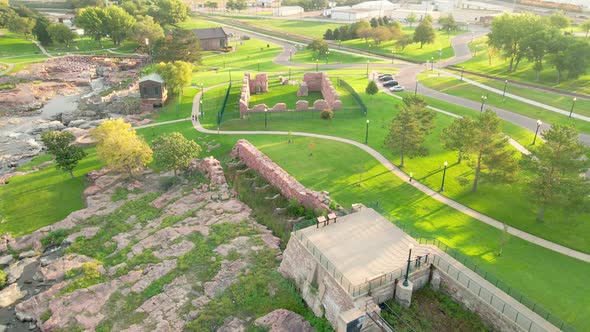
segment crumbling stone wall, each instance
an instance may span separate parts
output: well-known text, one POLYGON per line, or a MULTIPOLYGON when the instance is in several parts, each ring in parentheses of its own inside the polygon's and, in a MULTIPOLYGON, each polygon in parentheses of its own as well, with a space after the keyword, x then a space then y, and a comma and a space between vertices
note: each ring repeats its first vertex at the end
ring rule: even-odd
POLYGON ((247 140, 242 139, 237 142, 232 151, 232 157, 241 159, 249 168, 255 170, 272 185, 278 189, 285 198, 290 199, 294 198, 301 204, 309 208, 329 210, 330 199, 327 195, 309 189, 305 187, 289 174, 260 151, 247 140))
POLYGON ((339 101, 339 96, 328 77, 327 73, 323 72, 308 72, 304 74, 303 81, 306 83, 308 91, 317 91, 321 92, 323 96, 323 100, 327 102, 329 108, 333 110, 338 110, 342 108, 342 104, 340 100, 339 101))
POLYGON ((196 159, 192 161, 189 166, 189 170, 196 170, 203 173, 207 175, 210 180, 212 185, 223 185, 227 183, 223 170, 222 166, 218 160, 211 156, 203 159, 196 159))
POLYGON ((257 74, 253 79, 250 73, 245 73, 242 85, 239 102, 238 101, 240 112, 240 117, 244 118, 249 110, 250 95, 257 92, 264 93, 268 92, 268 78, 266 73, 257 74))

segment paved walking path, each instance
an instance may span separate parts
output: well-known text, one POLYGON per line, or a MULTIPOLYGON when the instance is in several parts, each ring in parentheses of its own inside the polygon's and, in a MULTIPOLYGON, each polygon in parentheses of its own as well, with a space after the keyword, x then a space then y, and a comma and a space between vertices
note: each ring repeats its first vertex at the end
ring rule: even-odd
POLYGON ((47 51, 39 42, 35 40, 31 40, 41 51, 42 53, 48 57, 54 57, 54 56, 47 52, 47 51))
MULTIPOLYGON (((377 151, 366 145, 350 139, 313 133, 278 131, 223 131, 211 130, 203 128, 198 118, 201 92, 198 92, 193 99, 192 116, 192 123, 194 128, 200 132, 210 134, 239 135, 291 135, 317 138, 340 142, 358 147, 369 154, 376 159, 388 170, 398 177, 434 199, 473 218, 477 219, 489 225, 503 231, 504 225, 503 223, 463 205, 447 197, 442 195, 416 180, 409 182, 409 176, 397 167, 377 151)), ((590 255, 585 253, 568 248, 512 227, 508 226, 508 233, 527 241, 538 245, 550 250, 590 263, 590 255)), ((175 120, 151 125, 155 126, 187 120, 175 120)))

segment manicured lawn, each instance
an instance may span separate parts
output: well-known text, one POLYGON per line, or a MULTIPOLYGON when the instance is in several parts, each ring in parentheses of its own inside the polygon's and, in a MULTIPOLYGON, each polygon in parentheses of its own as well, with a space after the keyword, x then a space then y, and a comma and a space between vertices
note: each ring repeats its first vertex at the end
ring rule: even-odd
POLYGON ((333 29, 345 25, 337 23, 317 22, 294 20, 288 20, 268 18, 258 18, 235 16, 233 18, 253 26, 260 27, 265 29, 277 31, 288 34, 295 35, 300 35, 313 38, 322 38, 327 29, 333 29))
POLYGON ((48 52, 57 54, 60 53, 62 54, 67 53, 89 53, 95 51, 99 51, 111 48, 117 48, 116 52, 131 52, 139 45, 135 42, 129 41, 125 41, 120 44, 122 45, 114 45, 110 39, 106 38, 102 40, 102 48, 99 42, 93 39, 86 37, 82 37, 77 39, 68 47, 62 44, 55 43, 46 47, 45 47, 48 52))
POLYGON ((482 39, 477 40, 470 45, 472 52, 477 50, 477 55, 468 61, 458 65, 472 71, 495 76, 515 81, 520 81, 543 86, 547 86, 568 91, 572 91, 585 94, 590 95, 590 74, 586 74, 575 80, 567 80, 566 77, 562 77, 562 82, 557 84, 557 72, 551 64, 544 62, 544 69, 541 71, 540 80, 537 82, 533 64, 523 59, 515 72, 509 73, 507 71, 509 64, 509 60, 501 58, 499 55, 491 56, 491 62, 487 50, 487 37, 482 39))
POLYGON ((0 29, 0 58, 16 56, 17 55, 26 55, 41 54, 41 52, 37 46, 29 40, 26 40, 23 36, 14 34, 10 32, 5 29, 0 29))
MULTIPOLYGON (((501 108, 530 117, 534 119, 539 119, 549 124, 568 123, 575 124, 579 131, 585 133, 590 133, 590 123, 553 112, 513 99, 507 98, 503 101, 502 95, 493 93, 455 78, 451 77, 428 77, 422 74, 419 81, 426 86, 445 93, 479 102, 481 102, 481 95, 487 95, 486 105, 490 105, 501 108)), ((590 109, 582 108, 589 103, 586 100, 577 112, 586 115, 590 115, 590 109)))
MULTIPOLYGON (((364 39, 356 39, 341 42, 344 45, 359 48, 372 53, 390 55, 395 51, 394 55, 406 58, 422 61, 431 61, 433 58, 435 62, 455 56, 449 38, 461 32, 454 32, 449 35, 446 32, 436 31, 436 40, 431 44, 424 44, 421 49, 419 43, 410 44, 402 50, 394 46, 395 41, 384 42, 376 46, 372 40, 365 41, 364 39), (438 53, 440 49, 442 53, 438 53)), ((413 34, 415 28, 405 27, 403 29, 406 34, 413 34)))
POLYGON ((203 67, 217 68, 219 70, 225 70, 229 68, 253 71, 262 71, 260 72, 275 70, 283 67, 271 61, 282 51, 281 46, 256 39, 249 40, 241 41, 237 47, 237 51, 221 54, 203 59, 203 67))
POLYGON ((305 100, 309 102, 309 105, 313 105, 314 100, 323 99, 321 92, 309 92, 308 96, 300 97, 297 96, 298 86, 290 85, 281 85, 278 81, 274 80, 269 83, 269 90, 267 93, 259 94, 251 94, 250 107, 263 103, 271 108, 278 103, 286 103, 288 109, 295 109, 295 105, 298 100, 305 100))
MULTIPOLYGON (((70 213, 84 207, 84 202, 81 194, 86 185, 85 174, 102 166, 96 157, 94 149, 87 149, 88 156, 80 162, 74 172, 75 178, 71 178, 69 174, 65 173, 50 166, 30 174, 11 178, 9 184, 0 186, 0 218, 2 222, 0 226, 0 234, 8 232, 15 236, 26 234, 40 228, 54 223, 63 219, 70 213)), ((33 163, 37 163, 47 157, 43 157, 33 163)))
MULTIPOLYGON (((331 48, 329 52, 327 62, 326 59, 326 55, 321 55, 318 59, 317 53, 311 50, 305 48, 298 51, 292 56, 292 62, 299 63, 315 64, 317 58, 319 67, 320 66, 327 63, 330 64, 363 64, 367 62, 367 58, 339 52, 331 48)), ((371 59, 370 61, 373 63, 389 63, 388 61, 382 60, 377 60, 371 59)))
MULTIPOLYGON (((546 91, 541 91, 513 85, 509 81, 506 90, 509 93, 523 97, 532 100, 543 103, 550 106, 556 107, 569 112, 571 109, 573 101, 572 97, 546 91)), ((500 90, 503 90, 504 86, 504 81, 484 78, 474 75, 464 74, 465 77, 500 90)), ((590 116, 590 99, 577 98, 574 107, 574 113, 590 116)))

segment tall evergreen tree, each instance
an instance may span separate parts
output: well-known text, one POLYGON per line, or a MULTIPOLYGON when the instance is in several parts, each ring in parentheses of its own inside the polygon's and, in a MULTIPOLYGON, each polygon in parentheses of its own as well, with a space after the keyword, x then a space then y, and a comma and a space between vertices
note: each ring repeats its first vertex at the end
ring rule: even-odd
POLYGON ((470 145, 470 139, 476 135, 474 135, 475 123, 473 119, 466 117, 462 117, 454 120, 449 127, 443 129, 443 134, 441 135, 441 139, 444 148, 458 152, 458 157, 457 164, 461 163, 465 154, 468 150, 470 145))
POLYGON ((529 198, 540 207, 536 216, 539 222, 543 222, 546 208, 552 205, 562 205, 569 211, 573 211, 588 208, 588 196, 590 192, 590 182, 581 175, 590 168, 590 163, 587 157, 590 152, 589 148, 579 142, 578 135, 574 127, 569 125, 553 125, 551 129, 544 132, 543 135, 545 142, 523 160, 523 167, 532 173, 528 180, 529 198))

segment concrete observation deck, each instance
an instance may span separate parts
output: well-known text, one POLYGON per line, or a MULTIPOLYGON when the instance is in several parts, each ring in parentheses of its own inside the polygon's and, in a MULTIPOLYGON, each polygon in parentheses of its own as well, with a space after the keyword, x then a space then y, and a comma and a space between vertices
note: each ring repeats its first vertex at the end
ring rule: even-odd
POLYGON ((417 256, 422 256, 432 251, 428 246, 421 246, 410 236, 404 232, 371 208, 364 208, 359 212, 353 213, 342 217, 338 217, 337 222, 317 228, 313 226, 296 231, 303 234, 305 238, 321 252, 351 284, 357 285, 391 272, 398 271, 406 267, 410 242, 414 247, 412 254, 412 260, 417 256))

